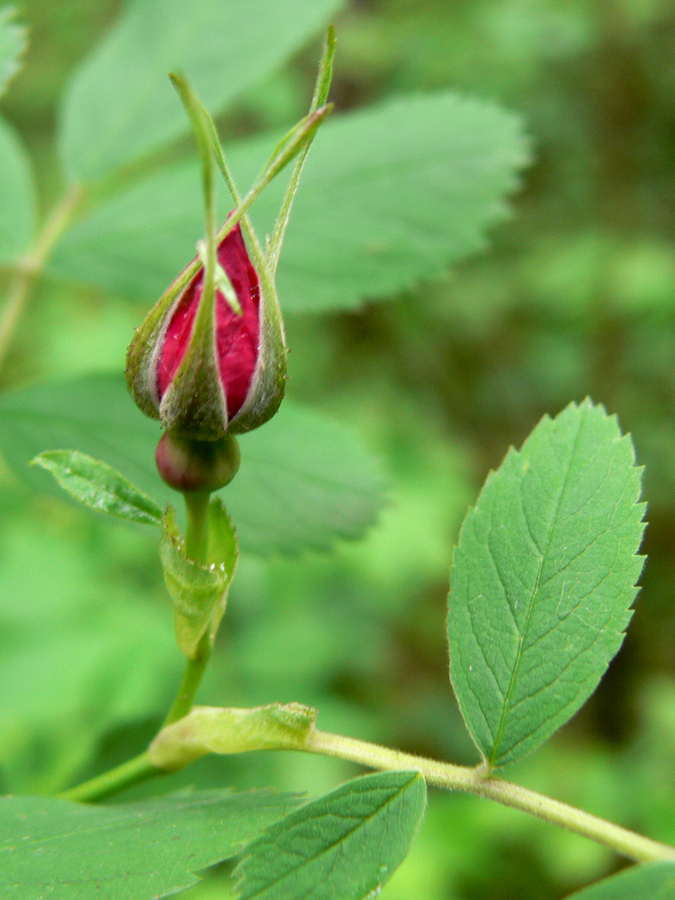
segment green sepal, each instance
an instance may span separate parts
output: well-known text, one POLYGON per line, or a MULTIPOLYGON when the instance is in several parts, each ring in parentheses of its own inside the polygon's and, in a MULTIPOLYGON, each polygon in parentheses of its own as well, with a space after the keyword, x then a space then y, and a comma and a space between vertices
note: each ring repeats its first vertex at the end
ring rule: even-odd
POLYGON ((163 426, 181 436, 198 440, 216 440, 222 438, 227 431, 228 420, 226 402, 222 387, 215 348, 214 313, 215 294, 211 291, 210 299, 202 294, 189 342, 183 358, 170 384, 162 397, 160 408, 160 416, 163 426))
MULTIPOLYGON (((222 438, 227 430, 227 406, 221 382, 215 344, 215 274, 217 256, 214 167, 211 149, 209 126, 204 108, 183 76, 171 73, 170 77, 189 116, 202 165, 202 176, 205 210, 205 239, 197 259, 203 256, 204 272, 197 312, 187 349, 171 383, 162 397, 159 407, 160 419, 166 429, 192 439, 209 440, 222 438)), ((172 320, 167 316, 166 325, 172 320)))
POLYGON ((260 279, 260 348, 256 370, 253 376, 251 388, 244 404, 230 423, 228 430, 231 434, 240 434, 254 429, 268 421, 277 412, 284 395, 287 376, 287 352, 283 320, 274 285, 260 279))
POLYGON ((136 331, 127 352, 126 367, 126 377, 128 389, 135 403, 144 414, 154 419, 160 419, 159 398, 156 381, 156 357, 163 344, 164 334, 183 293, 198 268, 192 262, 178 276, 152 308, 141 325, 136 331))
POLYGON ((208 630, 212 644, 225 609, 228 591, 235 571, 238 557, 238 547, 235 529, 220 498, 212 498, 209 505, 209 532, 207 558, 207 564, 200 564, 187 555, 184 538, 177 527, 175 510, 168 505, 162 518, 162 537, 160 545, 160 554, 166 586, 174 605, 176 639, 180 649, 190 659, 194 658, 199 642, 208 630))

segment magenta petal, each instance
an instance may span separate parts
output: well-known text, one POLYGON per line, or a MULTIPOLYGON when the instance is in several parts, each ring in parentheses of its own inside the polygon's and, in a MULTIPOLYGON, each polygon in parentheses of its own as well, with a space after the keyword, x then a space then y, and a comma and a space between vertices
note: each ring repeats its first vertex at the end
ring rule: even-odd
POLYGON ((256 368, 260 343, 260 290, 257 274, 250 261, 240 228, 236 226, 219 245, 218 252, 219 262, 231 281, 242 309, 242 316, 236 314, 219 291, 216 295, 216 351, 221 379, 227 403, 228 418, 232 419, 239 411, 246 400, 256 368))
MULTIPOLYGON (((236 226, 223 240, 218 247, 218 257, 220 264, 230 279, 244 315, 238 315, 218 290, 215 294, 215 348, 222 389, 226 400, 228 419, 232 419, 242 407, 249 392, 257 364, 260 342, 260 323, 259 319, 260 291, 258 277, 250 261, 240 228, 236 226)), ((166 330, 157 368, 157 387, 160 400, 171 383, 188 347, 196 315, 202 295, 204 272, 202 267, 185 289, 166 330)))
POLYGON ((203 278, 203 268, 194 277, 183 293, 166 331, 156 373, 158 394, 161 398, 169 386, 184 356, 187 349, 202 292, 203 278))

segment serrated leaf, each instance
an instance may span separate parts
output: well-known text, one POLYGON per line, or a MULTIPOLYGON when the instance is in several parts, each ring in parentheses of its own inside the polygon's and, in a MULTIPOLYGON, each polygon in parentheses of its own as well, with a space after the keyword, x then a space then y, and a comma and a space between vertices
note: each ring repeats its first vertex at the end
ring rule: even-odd
MULTIPOLYGON (((328 547, 338 537, 360 537, 373 522, 384 501, 385 480, 376 461, 349 430, 285 400, 278 415, 262 428, 240 437, 243 464, 236 478, 221 494, 235 524, 242 550, 256 553, 287 552, 328 547)), ((106 461, 161 505, 175 501, 176 495, 158 477, 153 456, 160 434, 159 425, 143 416, 132 404, 123 377, 102 375, 31 387, 0 397, 0 452, 19 475, 38 490, 53 490, 47 475, 27 466, 28 461, 47 447, 66 446, 106 461)))
POLYGON ((25 151, 14 131, 7 123, 0 119, 0 263, 12 262, 27 249, 31 239, 33 230, 35 206, 35 194, 31 167, 25 151))
POLYGON ((273 825, 245 850, 244 858, 237 871, 240 879, 238 890, 240 900, 287 900, 301 897, 305 900, 365 900, 376 895, 406 856, 423 815, 426 801, 425 783, 420 773, 392 772, 366 776, 351 781, 321 798, 301 807, 273 825))
POLYGON ((188 130, 189 122, 170 85, 168 71, 183 71, 213 116, 280 65, 328 20, 343 4, 338 0, 289 0, 282 5, 272 0, 191 0, 189 10, 181 0, 134 0, 111 32, 76 73, 65 100, 60 143, 62 156, 70 176, 79 181, 94 180, 155 150, 188 130))
MULTIPOLYGON (((306 163, 279 263, 278 284, 282 309, 314 311, 354 307, 367 298, 384 298, 444 272, 448 266, 484 246, 486 229, 507 215, 506 197, 517 186, 517 172, 527 162, 527 147, 518 118, 497 106, 448 92, 424 97, 399 98, 381 106, 328 120, 322 127, 306 163)), ((174 280, 180 265, 188 263, 203 229, 197 165, 184 165, 166 170, 116 197, 73 228, 57 249, 48 267, 58 277, 88 283, 128 297, 154 299, 174 280)), ((264 135, 256 140, 226 148, 229 162, 240 184, 248 187, 279 135, 264 135)), ((271 233, 284 189, 284 179, 276 179, 253 205, 250 213, 260 233, 271 233)))
POLYGON ((137 488, 122 475, 104 462, 75 450, 53 450, 39 453, 31 462, 51 473, 61 487, 77 500, 93 510, 141 524, 161 526, 162 510, 153 500, 137 488))
POLYGON ((42 900, 47 895, 55 900, 154 900, 199 882, 197 872, 235 854, 242 845, 297 803, 292 797, 256 792, 237 794, 220 790, 181 794, 143 802, 110 806, 87 806, 53 798, 27 797, 0 797, 0 893, 11 900, 42 900))
POLYGON ((19 69, 21 57, 27 47, 27 29, 16 21, 16 11, 13 7, 7 6, 0 9, 0 98, 4 93, 9 81, 19 69))
POLYGON ((203 565, 187 556, 184 539, 177 526, 173 507, 167 507, 162 520, 162 539, 160 545, 160 554, 166 586, 174 605, 176 639, 181 651, 189 658, 193 658, 200 640, 208 629, 213 639, 224 614, 229 588, 235 571, 238 558, 238 548, 235 530, 220 498, 214 496, 209 505, 209 525, 207 563, 203 565))
POLYGON ((636 866, 603 880, 569 896, 568 900, 673 900, 675 896, 675 863, 663 862, 636 866))
POLYGON ((575 713, 595 689, 606 668, 622 644, 644 559, 636 555, 642 537, 644 504, 638 503, 641 481, 630 438, 621 435, 616 419, 587 400, 580 406, 571 403, 554 421, 545 416, 519 451, 511 449, 499 470, 490 474, 474 509, 470 510, 463 525, 452 568, 448 623, 452 680, 464 719, 482 755, 492 767, 507 764, 535 749, 575 713))

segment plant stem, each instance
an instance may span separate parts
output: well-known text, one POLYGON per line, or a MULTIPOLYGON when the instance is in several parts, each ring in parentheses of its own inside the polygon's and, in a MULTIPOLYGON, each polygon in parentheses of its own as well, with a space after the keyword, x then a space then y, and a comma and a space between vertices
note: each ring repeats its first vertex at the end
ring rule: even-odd
POLYGON ((70 800, 88 802, 100 800, 153 776, 166 773, 154 766, 146 752, 101 775, 59 794, 60 798, 70 800))
POLYGON ((186 540, 186 552, 189 557, 199 563, 204 564, 208 562, 208 551, 209 511, 210 493, 206 491, 184 492, 187 517, 186 540))
MULTIPOLYGON (((60 795, 67 799, 94 801, 155 775, 172 771, 209 752, 231 753, 262 749, 296 750, 341 758, 375 769, 387 771, 411 770, 420 772, 428 783, 447 790, 464 792, 487 798, 527 813, 593 840, 638 863, 667 860, 675 862, 675 847, 652 840, 601 818, 526 788, 488 775, 484 766, 467 767, 421 757, 367 742, 306 727, 308 707, 300 708, 304 715, 298 718, 298 705, 281 706, 277 704, 250 710, 223 710, 212 708, 198 708, 178 726, 162 729, 146 753, 111 771, 60 795), (296 721, 287 716, 294 712, 296 721)), ((169 726, 191 710, 192 698, 203 669, 191 681, 190 664, 167 722, 169 726), (186 701, 181 709, 181 692, 186 684, 186 701)))
POLYGON ((675 847, 654 841, 593 815, 528 789, 503 780, 485 776, 482 768, 465 767, 423 758, 384 747, 342 736, 315 730, 309 735, 306 745, 298 749, 350 760, 375 769, 388 770, 410 769, 421 772, 429 783, 450 790, 459 790, 487 798, 530 814, 596 841, 637 862, 661 860, 675 860, 675 847))
MULTIPOLYGON (((206 491, 184 492, 187 516, 186 539, 186 554, 200 564, 208 564, 210 492, 206 491)), ((175 699, 164 723, 164 728, 186 715, 192 707, 196 693, 211 655, 212 648, 210 631, 208 628, 197 646, 194 657, 188 660, 181 684, 175 699)))
POLYGON ((199 643, 194 657, 188 660, 178 692, 164 723, 163 727, 167 726, 188 714, 193 705, 196 694, 205 670, 210 658, 212 649, 210 634, 208 628, 199 643))
MULTIPOLYGON (((59 794, 60 798, 88 802, 97 801, 154 776, 167 773, 152 763, 148 751, 103 774, 59 794)), ((188 660, 177 694, 160 731, 185 716, 192 708, 196 694, 212 651, 210 634, 208 629, 199 642, 194 657, 188 660)), ((186 492, 184 495, 187 513, 186 550, 189 556, 202 564, 207 562, 208 554, 210 492, 186 492)))
MULTIPOLYGON (((158 775, 166 775, 167 771, 154 765, 147 751, 117 767, 75 787, 57 794, 63 799, 85 802, 98 801, 158 775)), ((185 716, 193 706, 194 698, 211 655, 211 643, 208 631, 201 639, 194 658, 188 660, 178 692, 160 731, 185 716)))
POLYGON ((6 301, 0 315, 0 367, 8 351, 30 295, 30 291, 35 280, 41 273, 48 258, 59 238, 68 225, 83 195, 82 187, 72 184, 49 214, 30 252, 19 260, 14 277, 10 285, 6 301))

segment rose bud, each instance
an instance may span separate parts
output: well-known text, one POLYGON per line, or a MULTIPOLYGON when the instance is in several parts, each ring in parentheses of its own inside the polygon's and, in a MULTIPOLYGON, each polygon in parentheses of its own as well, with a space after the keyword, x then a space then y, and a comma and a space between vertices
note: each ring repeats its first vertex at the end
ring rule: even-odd
POLYGON ((204 292, 204 265, 185 285, 187 268, 176 280, 151 311, 132 341, 127 354, 127 382, 135 403, 150 417, 159 418, 166 429, 179 438, 197 441, 217 441, 228 435, 245 432, 265 423, 278 410, 285 388, 287 354, 280 311, 270 279, 260 280, 250 259, 238 224, 221 241, 217 249, 216 286, 211 303, 204 292))

